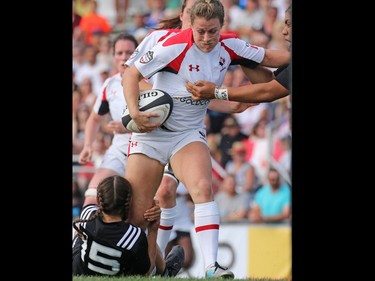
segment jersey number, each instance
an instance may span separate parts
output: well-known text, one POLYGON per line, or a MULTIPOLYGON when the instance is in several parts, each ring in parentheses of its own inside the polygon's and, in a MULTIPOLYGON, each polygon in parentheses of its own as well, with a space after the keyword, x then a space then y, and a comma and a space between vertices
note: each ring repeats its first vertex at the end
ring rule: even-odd
POLYGON ((105 267, 101 267, 88 262, 88 268, 93 271, 96 272, 103 274, 109 275, 113 275, 117 274, 120 270, 120 263, 115 258, 121 258, 122 252, 116 249, 98 244, 97 242, 93 241, 91 247, 90 246, 89 258, 94 261, 107 266, 111 267, 111 270, 106 269, 105 267), (99 253, 106 254, 106 255, 114 257, 113 259, 99 255, 99 253))

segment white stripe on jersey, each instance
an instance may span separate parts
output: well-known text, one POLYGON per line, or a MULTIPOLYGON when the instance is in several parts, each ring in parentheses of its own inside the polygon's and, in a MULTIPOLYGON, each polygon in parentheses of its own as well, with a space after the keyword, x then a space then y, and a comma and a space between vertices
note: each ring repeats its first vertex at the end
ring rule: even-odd
POLYGON ((141 233, 141 229, 139 227, 135 227, 131 225, 130 225, 128 230, 127 231, 120 240, 117 244, 117 246, 124 248, 125 248, 128 250, 129 250, 133 247, 135 243, 138 239, 141 233))
POLYGON ((133 239, 132 241, 127 248, 127 249, 131 249, 134 245, 135 243, 138 239, 141 233, 141 229, 138 227, 137 226, 137 231, 136 235, 133 239))
MULTIPOLYGON (((80 218, 81 219, 87 220, 88 219, 92 216, 93 216, 96 211, 98 210, 98 206, 96 205, 87 205, 89 206, 84 207, 81 213, 80 218)), ((88 222, 83 222, 85 223, 80 223, 81 226, 85 228, 86 228, 86 223, 88 222)))

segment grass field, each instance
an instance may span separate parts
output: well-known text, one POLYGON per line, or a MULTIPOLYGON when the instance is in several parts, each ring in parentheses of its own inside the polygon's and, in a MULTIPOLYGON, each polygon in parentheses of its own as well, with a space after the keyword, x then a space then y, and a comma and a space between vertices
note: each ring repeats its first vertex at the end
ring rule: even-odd
MULTIPOLYGON (((170 277, 168 278, 162 277, 143 277, 139 276, 119 277, 100 277, 88 276, 82 277, 84 276, 81 276, 77 277, 73 277, 73 281, 119 281, 123 280, 130 281, 166 281, 166 279, 181 279, 181 281, 194 281, 206 279, 207 278, 178 278, 174 277, 174 278, 170 277)), ((257 278, 253 279, 254 278, 250 278, 248 279, 233 279, 234 281, 239 280, 244 281, 242 280, 251 281, 289 281, 286 279, 276 279, 260 278, 262 279, 257 278)))

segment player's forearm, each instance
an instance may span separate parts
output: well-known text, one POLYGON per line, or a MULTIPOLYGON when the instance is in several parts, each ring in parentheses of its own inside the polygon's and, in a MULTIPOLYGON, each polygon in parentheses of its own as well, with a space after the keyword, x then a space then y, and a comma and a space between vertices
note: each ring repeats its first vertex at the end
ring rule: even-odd
POLYGON ((139 82, 139 87, 140 91, 143 91, 152 89, 152 84, 147 82, 143 79, 139 82))
POLYGON ((271 82, 248 85, 243 86, 239 87, 228 87, 228 99, 231 100, 236 101, 253 103, 264 102, 271 102, 286 96, 289 94, 289 91, 283 87, 276 81, 272 80, 271 82))
POLYGON ((157 250, 156 245, 157 245, 156 240, 157 236, 157 232, 149 232, 147 236, 148 244, 148 252, 150 260, 150 268, 148 272, 148 275, 150 275, 154 268, 155 267, 156 255, 157 250))
POLYGON ((285 50, 274 50, 266 49, 265 51, 265 55, 262 62, 259 64, 263 66, 276 68, 289 64, 291 58, 291 54, 289 51, 285 50))
POLYGON ((288 217, 290 216, 283 215, 285 214, 282 214, 273 216, 266 217, 262 217, 262 222, 269 222, 267 223, 278 222, 285 221, 290 218, 288 217))
POLYGON ((218 112, 225 113, 235 113, 239 112, 241 107, 241 103, 240 102, 232 101, 227 101, 215 99, 212 99, 210 103, 208 108, 211 110, 218 112))
POLYGON ((245 74, 252 84, 261 83, 271 81, 274 77, 274 76, 273 72, 269 69, 265 67, 258 65, 256 68, 252 69, 247 67, 241 66, 242 69, 245 74))
POLYGON ((133 119, 133 114, 137 114, 139 111, 138 99, 139 95, 139 90, 140 92, 139 85, 140 78, 138 75, 139 73, 137 69, 133 66, 131 67, 126 69, 122 79, 123 92, 126 103, 129 110, 130 115, 133 119))
POLYGON ((89 146, 90 148, 95 139, 95 137, 99 130, 100 125, 96 118, 95 113, 91 113, 85 125, 85 129, 84 146, 89 146))

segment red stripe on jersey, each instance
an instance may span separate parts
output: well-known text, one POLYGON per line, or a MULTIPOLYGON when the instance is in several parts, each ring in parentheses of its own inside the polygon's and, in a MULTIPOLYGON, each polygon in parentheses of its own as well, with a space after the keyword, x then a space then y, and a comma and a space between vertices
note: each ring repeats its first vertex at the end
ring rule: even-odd
POLYGON ((181 29, 167 29, 168 33, 167 31, 167 34, 159 38, 157 42, 163 41, 163 40, 171 34, 173 33, 177 33, 181 32, 181 29))
POLYGON ((181 66, 181 64, 186 54, 189 49, 194 43, 193 34, 192 35, 192 30, 191 28, 186 30, 180 32, 180 33, 170 37, 170 38, 166 39, 162 44, 162 46, 168 46, 176 44, 186 44, 186 46, 183 52, 175 59, 168 64, 165 68, 170 68, 177 72, 178 72, 181 66), (188 41, 185 39, 189 37, 188 41))
POLYGON ((236 54, 233 50, 229 48, 222 42, 221 43, 222 47, 223 46, 230 56, 231 60, 232 61, 236 59, 237 59, 244 58, 236 54))
POLYGON ((219 171, 217 171, 213 169, 212 168, 212 172, 214 176, 216 176, 221 182, 224 178, 217 172, 219 171))
POLYGON ((220 40, 218 41, 221 41, 225 39, 232 38, 238 38, 238 35, 236 33, 232 32, 226 32, 228 33, 224 33, 220 34, 220 40))
POLYGON ((196 232, 204 231, 206 230, 219 229, 219 225, 217 224, 213 224, 209 225, 206 225, 198 227, 195 228, 196 232))
POLYGON ((102 100, 103 101, 107 101, 106 94, 107 87, 105 87, 103 91, 102 100))
POLYGON ((167 226, 159 225, 159 229, 166 230, 172 230, 173 226, 174 225, 170 226, 167 226))

